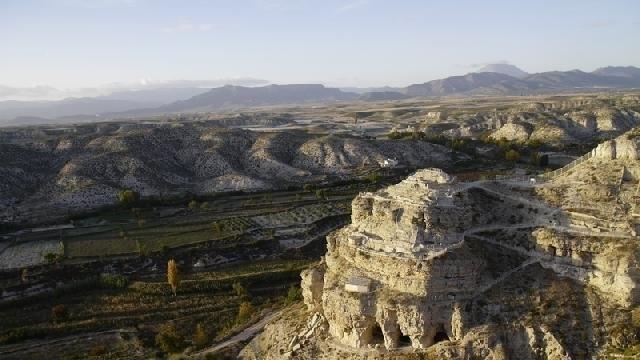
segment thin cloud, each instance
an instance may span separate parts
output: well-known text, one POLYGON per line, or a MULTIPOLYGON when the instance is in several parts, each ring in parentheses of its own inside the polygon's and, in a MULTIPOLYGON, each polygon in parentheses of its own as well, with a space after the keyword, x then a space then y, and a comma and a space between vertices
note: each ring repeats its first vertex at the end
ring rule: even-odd
POLYGON ((592 28, 605 28, 613 26, 615 24, 613 21, 607 20, 596 20, 598 21, 593 21, 586 24, 585 23, 585 27, 592 28))
POLYGON ((48 0, 48 2, 54 5, 58 6, 73 7, 91 9, 99 9, 119 7, 129 7, 137 5, 138 0, 48 0))
POLYGON ((463 65, 464 67, 473 68, 478 68, 493 64, 499 64, 512 65, 510 64, 512 63, 507 60, 498 60, 494 61, 479 63, 475 63, 463 65))
POLYGON ((355 1, 350 1, 343 5, 339 7, 335 10, 339 13, 342 13, 354 10, 355 9, 360 8, 368 4, 370 0, 353 0, 355 1))
POLYGON ((162 28, 162 31, 166 33, 176 33, 197 32, 205 32, 209 31, 213 29, 213 24, 207 23, 196 24, 188 22, 184 22, 174 26, 170 26, 162 28))

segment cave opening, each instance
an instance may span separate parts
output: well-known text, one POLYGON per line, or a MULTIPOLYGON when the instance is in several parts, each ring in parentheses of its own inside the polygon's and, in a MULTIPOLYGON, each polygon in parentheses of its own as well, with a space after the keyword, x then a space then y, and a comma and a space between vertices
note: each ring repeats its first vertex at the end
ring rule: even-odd
POLYGON ((444 328, 444 326, 443 324, 439 324, 437 327, 436 333, 434 337, 434 344, 440 342, 444 341, 448 341, 450 340, 444 328))
POLYGON ((372 331, 372 341, 371 339, 372 344, 383 344, 384 342, 384 335, 380 326, 376 323, 373 328, 372 331))
POLYGON ((398 339, 398 347, 409 347, 412 345, 411 340, 409 336, 404 334, 405 333, 400 332, 400 335, 398 339))

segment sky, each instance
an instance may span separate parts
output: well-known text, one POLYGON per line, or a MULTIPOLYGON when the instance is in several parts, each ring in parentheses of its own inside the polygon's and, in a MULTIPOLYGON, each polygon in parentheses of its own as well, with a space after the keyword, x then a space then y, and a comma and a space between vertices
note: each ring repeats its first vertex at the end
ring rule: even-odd
POLYGON ((0 0, 0 85, 22 87, 44 85, 62 88, 88 87, 114 83, 142 83, 152 81, 250 78, 265 79, 273 83, 322 83, 335 86, 402 86, 470 72, 487 63, 509 62, 529 72, 578 69, 589 71, 608 65, 640 65, 640 0, 538 0, 534 1, 422 0, 78 0, 0 0))

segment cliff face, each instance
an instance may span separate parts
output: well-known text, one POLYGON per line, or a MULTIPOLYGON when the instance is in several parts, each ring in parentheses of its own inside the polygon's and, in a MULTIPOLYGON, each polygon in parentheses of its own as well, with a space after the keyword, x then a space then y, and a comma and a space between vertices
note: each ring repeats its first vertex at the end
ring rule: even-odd
POLYGON ((314 314, 313 336, 298 335, 288 345, 264 344, 273 329, 284 332, 293 331, 295 321, 280 321, 272 325, 244 356, 274 358, 276 348, 279 355, 297 358, 384 358, 392 355, 402 359, 412 353, 448 358, 537 359, 589 358, 616 348, 625 348, 638 343, 638 329, 630 317, 640 302, 636 222, 633 211, 640 164, 632 154, 637 145, 633 137, 622 137, 597 149, 597 155, 544 183, 508 180, 461 183, 438 169, 421 170, 400 183, 374 193, 362 193, 353 201, 352 224, 327 236, 328 250, 320 264, 302 273, 303 294, 308 313, 314 314), (607 150, 613 146, 625 155, 612 158, 607 150))

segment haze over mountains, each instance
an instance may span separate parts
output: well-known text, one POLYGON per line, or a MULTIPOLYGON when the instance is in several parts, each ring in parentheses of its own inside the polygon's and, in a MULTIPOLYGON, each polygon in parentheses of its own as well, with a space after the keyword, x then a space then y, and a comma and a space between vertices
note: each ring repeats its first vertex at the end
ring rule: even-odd
MULTIPOLYGON (((515 95, 526 95, 558 92, 640 88, 640 68, 629 66, 613 66, 600 68, 592 72, 576 70, 566 71, 555 71, 530 74, 510 64, 489 64, 472 73, 410 85, 405 88, 395 88, 385 87, 365 89, 352 88, 338 89, 316 84, 306 84, 251 86, 227 85, 208 89, 191 82, 180 82, 173 85, 153 86, 136 90, 114 91, 109 94, 92 97, 72 98, 56 101, 0 101, 0 125, 36 124, 50 122, 69 122, 156 115, 180 112, 199 112, 240 109, 262 106, 333 102, 338 101, 375 101, 398 100, 414 97, 515 95)), ((261 80, 251 80, 248 84, 260 84, 261 80)))

